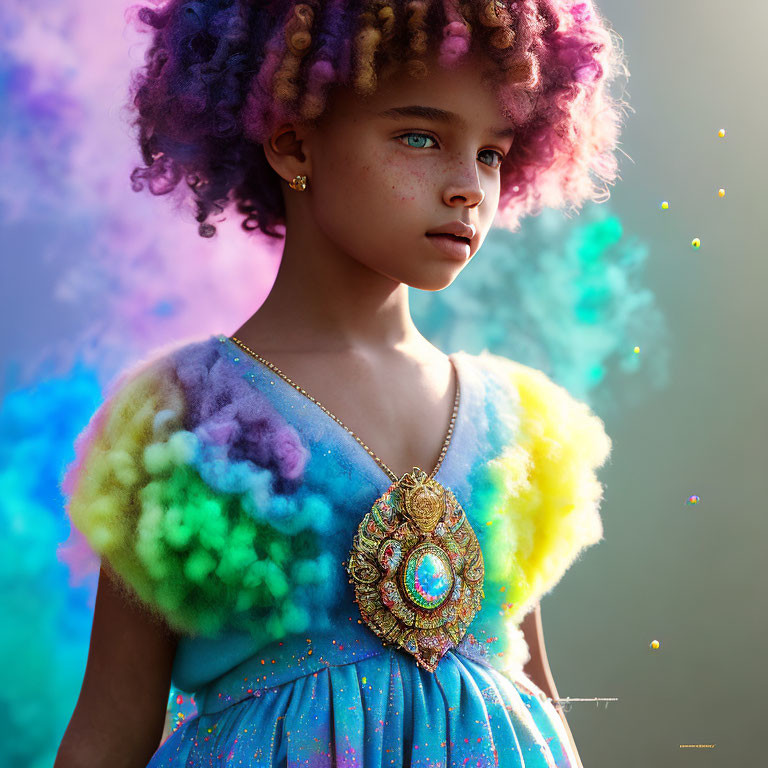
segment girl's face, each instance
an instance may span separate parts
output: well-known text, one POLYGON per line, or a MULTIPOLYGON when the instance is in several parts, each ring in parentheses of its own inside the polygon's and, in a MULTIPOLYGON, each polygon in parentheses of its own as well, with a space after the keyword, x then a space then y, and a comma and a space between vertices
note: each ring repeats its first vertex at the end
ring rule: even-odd
POLYGON ((308 174, 308 188, 304 193, 287 189, 287 205, 298 204, 295 216, 288 210, 289 227, 311 228, 299 241, 316 243, 324 251, 348 257, 391 280, 424 290, 439 290, 450 284, 482 244, 496 214, 500 190, 500 163, 512 145, 512 126, 503 118, 491 86, 483 79, 485 60, 467 56, 459 68, 447 72, 430 60, 430 75, 419 80, 397 69, 382 73, 377 90, 369 97, 360 97, 349 88, 338 88, 329 95, 328 109, 316 127, 304 133, 302 149, 305 159, 301 173, 308 174), (473 230, 469 246, 428 235, 429 231, 450 229, 459 221, 473 230))

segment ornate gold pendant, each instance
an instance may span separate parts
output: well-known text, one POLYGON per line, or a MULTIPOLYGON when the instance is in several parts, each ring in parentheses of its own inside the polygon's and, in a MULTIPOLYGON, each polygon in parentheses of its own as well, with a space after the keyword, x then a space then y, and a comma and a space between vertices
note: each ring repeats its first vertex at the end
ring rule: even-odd
POLYGON ((368 626, 384 641, 398 646, 415 656, 419 665, 433 673, 445 651, 459 644, 480 607, 483 598, 484 564, 479 542, 462 508, 452 492, 415 466, 411 473, 406 473, 378 498, 358 526, 346 568, 351 578, 362 617, 368 626))

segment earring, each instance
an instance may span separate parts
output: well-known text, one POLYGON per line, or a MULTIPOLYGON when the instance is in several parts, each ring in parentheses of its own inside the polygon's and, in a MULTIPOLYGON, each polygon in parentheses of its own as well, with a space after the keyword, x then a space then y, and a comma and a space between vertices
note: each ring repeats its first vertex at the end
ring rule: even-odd
POLYGON ((307 175, 297 175, 289 182, 289 186, 293 189, 299 191, 305 191, 307 184, 307 175))

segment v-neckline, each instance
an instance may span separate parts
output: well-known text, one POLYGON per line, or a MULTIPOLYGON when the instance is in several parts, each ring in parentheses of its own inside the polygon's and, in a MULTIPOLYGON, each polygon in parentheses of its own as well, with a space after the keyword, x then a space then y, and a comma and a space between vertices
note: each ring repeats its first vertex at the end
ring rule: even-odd
MULTIPOLYGON (((365 449, 345 427, 333 418, 308 397, 298 390, 268 366, 238 345, 232 338, 225 334, 220 334, 217 338, 226 340, 231 348, 244 357, 252 364, 266 373, 273 374, 290 393, 301 401, 314 406, 321 413, 323 418, 331 424, 353 443, 354 448, 367 458, 376 473, 387 482, 386 488, 396 482, 365 449)), ((444 477, 446 464, 451 461, 457 436, 460 431, 466 408, 466 379, 461 370, 461 364, 457 362, 457 353, 452 353, 448 355, 456 372, 456 378, 457 384, 460 389, 453 430, 443 460, 433 478, 439 481, 444 477)), ((442 449, 448 430, 447 425, 443 433, 442 449)), ((433 467, 424 472, 431 472, 433 467)))

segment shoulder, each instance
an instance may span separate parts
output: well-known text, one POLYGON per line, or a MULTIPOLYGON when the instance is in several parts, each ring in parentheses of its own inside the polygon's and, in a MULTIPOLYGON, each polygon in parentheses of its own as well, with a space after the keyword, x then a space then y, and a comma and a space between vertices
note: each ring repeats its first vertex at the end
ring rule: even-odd
MULTIPOLYGON (((165 443, 176 433, 185 433, 183 440, 191 443, 193 434, 200 445, 232 446, 247 438, 256 444, 261 437, 286 436, 289 431, 268 398, 253 383, 239 351, 225 336, 218 334, 199 339, 184 340, 153 349, 121 370, 107 385, 102 402, 75 443, 81 457, 92 453, 95 446, 105 449, 120 444, 123 450, 143 450, 145 459, 152 457, 152 444, 165 443)), ((74 465, 67 473, 64 490, 68 492, 80 474, 74 465)), ((286 478, 296 474, 297 467, 284 464, 281 469, 286 478)), ((179 448, 182 438, 175 440, 179 448)))
POLYGON ((607 433, 604 422, 587 401, 577 397, 543 371, 506 357, 483 350, 480 354, 458 353, 486 380, 486 388, 492 393, 503 394, 519 425, 518 440, 559 442, 579 447, 582 461, 593 467, 603 465, 612 450, 612 442, 607 433))
POLYGON ((61 487, 67 496, 76 496, 80 490, 88 486, 90 478, 99 471, 101 464, 109 464, 112 470, 118 469, 117 459, 166 438, 185 424, 189 399, 189 387, 185 386, 184 369, 179 362, 199 360, 205 351, 213 348, 210 339, 178 342, 154 348, 133 361, 118 372, 106 385, 101 403, 75 441, 76 460, 67 467, 61 487))
POLYGON ((183 389, 184 382, 180 376, 191 367, 210 367, 215 356, 217 337, 211 336, 204 339, 197 339, 178 341, 156 347, 136 358, 120 370, 107 383, 102 403, 94 416, 105 416, 107 412, 114 412, 118 406, 149 404, 163 401, 165 396, 171 400, 177 400, 183 389))
POLYGON ((506 576, 509 614, 514 624, 519 622, 538 601, 557 584, 565 572, 584 550, 603 539, 603 527, 600 510, 604 489, 596 473, 610 455, 612 444, 603 422, 588 403, 576 397, 542 371, 498 355, 485 352, 474 357, 476 362, 496 383, 500 390, 508 390, 514 413, 515 432, 487 466, 489 488, 493 489, 495 535, 487 553, 490 563, 506 576))
POLYGON ((266 617, 252 610, 301 587, 319 589, 315 581, 327 578, 328 564, 314 543, 331 515, 321 500, 297 495, 308 454, 295 430, 271 405, 269 399, 249 383, 247 372, 226 357, 235 352, 212 337, 158 349, 122 372, 109 386, 104 401, 75 443, 76 460, 67 468, 62 486, 70 519, 91 547, 133 591, 139 599, 160 613, 177 632, 210 635, 220 630, 236 614, 242 612, 240 624, 279 636, 287 626, 302 628, 309 617, 286 598, 280 612, 266 617))

